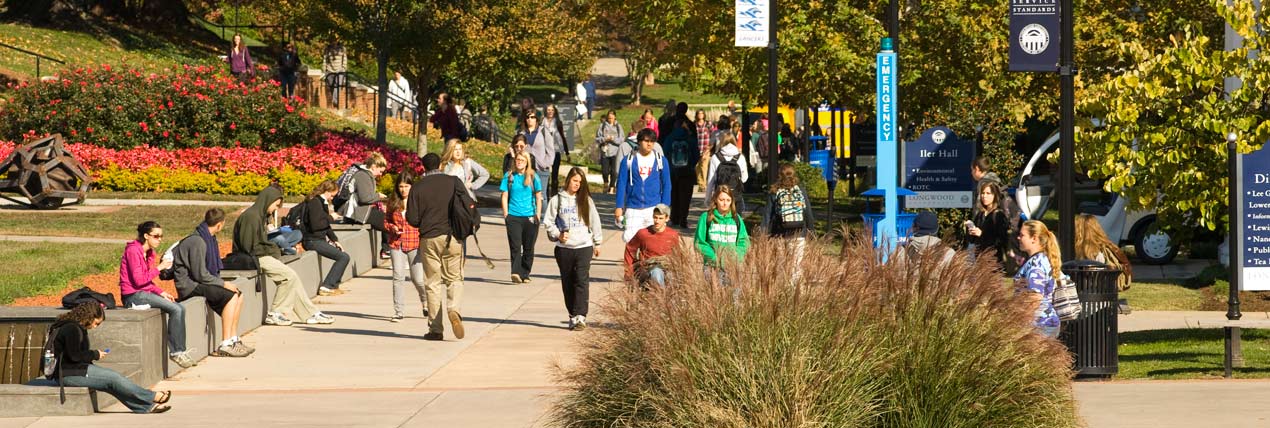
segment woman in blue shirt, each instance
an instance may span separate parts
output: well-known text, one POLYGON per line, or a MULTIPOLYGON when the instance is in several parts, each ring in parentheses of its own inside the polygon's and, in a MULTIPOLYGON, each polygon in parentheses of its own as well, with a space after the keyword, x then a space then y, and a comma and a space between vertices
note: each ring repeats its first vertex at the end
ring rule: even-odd
POLYGON ((1048 229, 1044 223, 1036 220, 1031 220, 1024 223, 1020 229, 1018 239, 1021 249, 1030 256, 1014 277, 1016 293, 1023 296, 1036 307, 1034 325, 1038 332, 1048 337, 1057 337, 1059 330, 1060 320, 1053 306, 1053 293, 1059 280, 1063 275, 1061 271, 1054 268, 1054 266, 1061 266, 1061 255, 1056 237, 1048 229))
POLYGON ((531 165, 530 154, 521 151, 515 156, 511 173, 504 175, 500 186, 503 213, 511 255, 512 283, 528 283, 534 257, 534 247, 538 233, 538 220, 537 215, 540 211, 542 184, 531 165))

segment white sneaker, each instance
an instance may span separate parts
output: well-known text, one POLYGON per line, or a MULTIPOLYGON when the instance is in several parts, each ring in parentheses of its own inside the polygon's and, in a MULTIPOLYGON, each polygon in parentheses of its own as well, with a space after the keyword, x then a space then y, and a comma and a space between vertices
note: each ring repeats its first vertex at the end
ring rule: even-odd
POLYGON ((586 321, 584 316, 579 315, 577 318, 577 321, 575 325, 575 330, 582 330, 587 328, 587 326, 586 321))
POLYGON ((269 312, 264 322, 267 325, 285 326, 289 326, 294 323, 282 314, 277 312, 269 312))
POLYGON ((575 329, 577 320, 576 317, 575 317, 568 319, 568 327, 571 331, 575 329))
POLYGON ((332 324, 334 321, 334 319, 327 317, 322 317, 315 315, 306 320, 306 324, 332 324))
POLYGON ((335 291, 332 289, 324 286, 320 286, 318 291, 318 295, 321 296, 331 296, 335 294, 335 291))

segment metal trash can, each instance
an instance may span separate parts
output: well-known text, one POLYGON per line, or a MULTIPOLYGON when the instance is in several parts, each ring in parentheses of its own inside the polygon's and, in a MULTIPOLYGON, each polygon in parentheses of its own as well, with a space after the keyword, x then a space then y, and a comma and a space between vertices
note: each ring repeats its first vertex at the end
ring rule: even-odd
POLYGON ((1118 298, 1117 279, 1122 272, 1095 261, 1077 260, 1062 264, 1062 271, 1070 277, 1076 285, 1081 304, 1081 316, 1076 320, 1063 323, 1060 338, 1073 355, 1073 365, 1078 377, 1110 377, 1118 372, 1118 298))

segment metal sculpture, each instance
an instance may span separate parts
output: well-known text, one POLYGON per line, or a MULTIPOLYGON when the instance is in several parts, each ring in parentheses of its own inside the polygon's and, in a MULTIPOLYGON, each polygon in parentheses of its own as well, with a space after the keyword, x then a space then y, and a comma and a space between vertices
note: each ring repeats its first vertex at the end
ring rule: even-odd
POLYGON ((60 133, 30 142, 16 148, 0 165, 0 192, 18 193, 28 200, 23 201, 0 194, 1 198, 35 209, 56 209, 64 205, 67 199, 75 199, 71 204, 82 203, 85 199, 90 185, 91 179, 86 169, 65 148, 64 141, 60 133))

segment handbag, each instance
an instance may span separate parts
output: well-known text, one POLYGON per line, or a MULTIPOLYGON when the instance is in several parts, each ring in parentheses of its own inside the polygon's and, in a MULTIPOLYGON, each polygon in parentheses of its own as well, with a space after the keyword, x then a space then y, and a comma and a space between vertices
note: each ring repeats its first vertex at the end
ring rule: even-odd
POLYGON ((1072 321, 1080 318, 1082 310, 1078 292, 1075 284, 1067 275, 1063 275, 1058 281, 1053 292, 1052 299, 1053 308, 1061 321, 1072 321))

